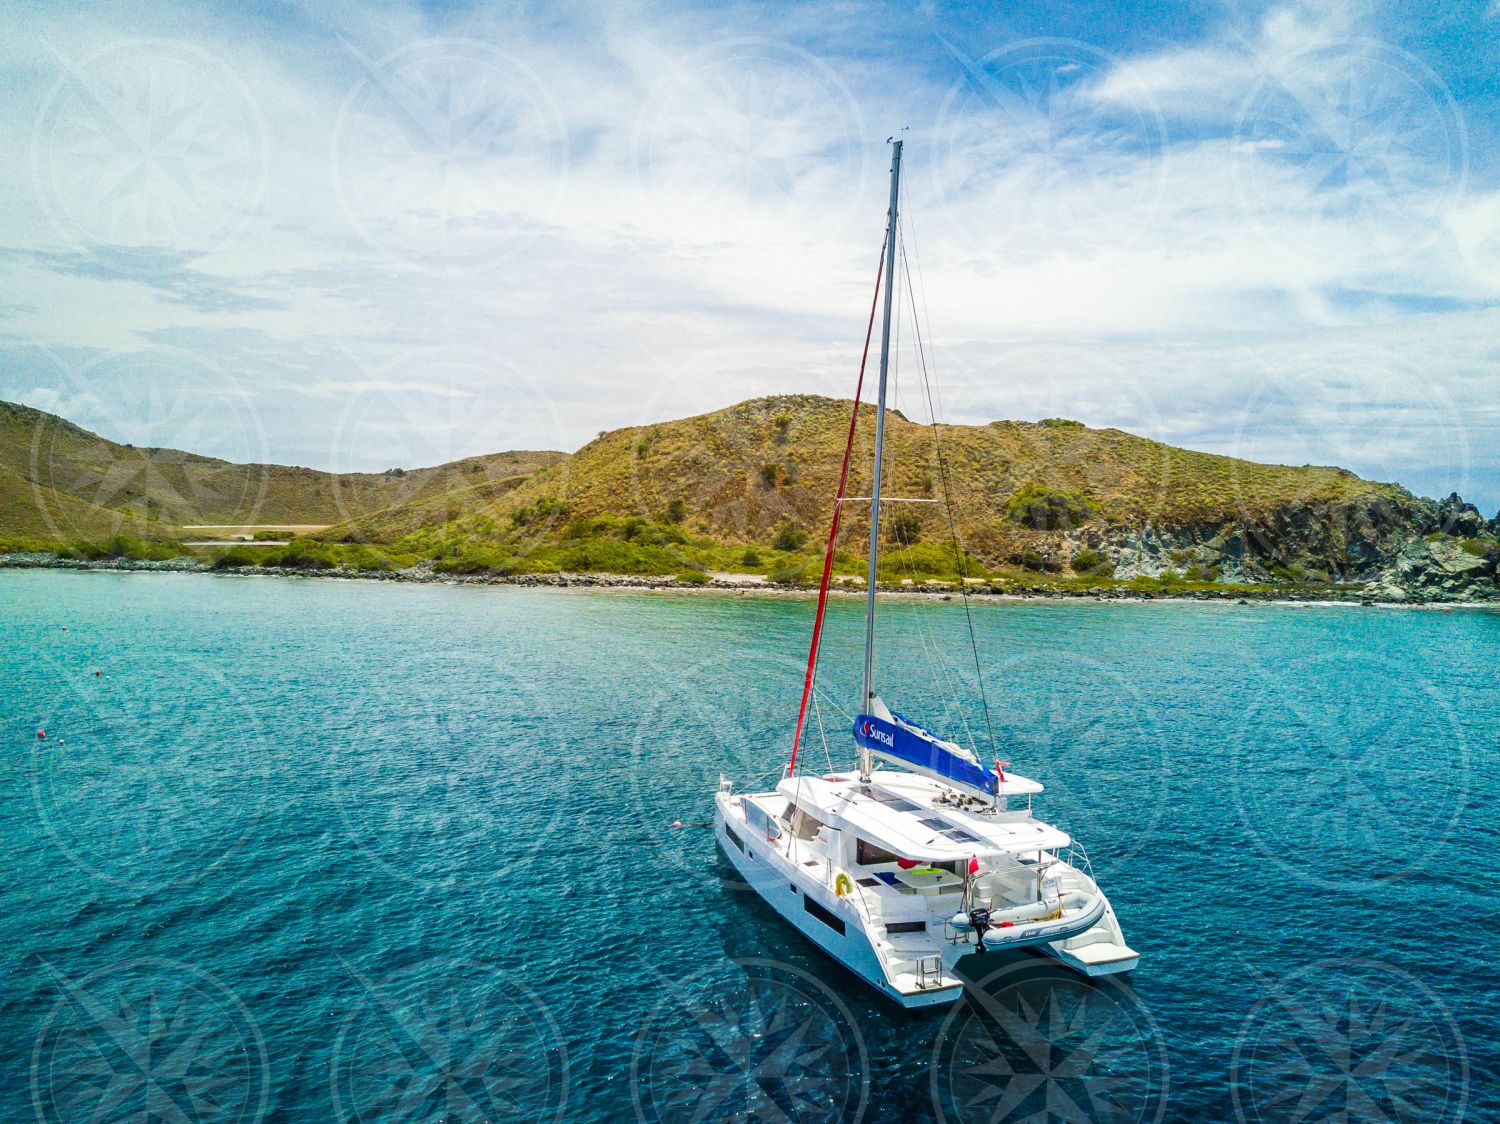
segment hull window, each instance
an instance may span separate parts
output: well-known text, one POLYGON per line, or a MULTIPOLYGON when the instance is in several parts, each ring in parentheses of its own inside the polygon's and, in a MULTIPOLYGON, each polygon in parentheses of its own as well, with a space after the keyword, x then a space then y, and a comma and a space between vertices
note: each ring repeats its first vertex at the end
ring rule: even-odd
POLYGON ((804 910, 827 926, 841 935, 845 934, 845 923, 821 905, 804 894, 803 898, 804 910))
POLYGON ((728 838, 737 848, 744 852, 745 848, 743 843, 739 836, 730 828, 726 827, 725 831, 728 838))

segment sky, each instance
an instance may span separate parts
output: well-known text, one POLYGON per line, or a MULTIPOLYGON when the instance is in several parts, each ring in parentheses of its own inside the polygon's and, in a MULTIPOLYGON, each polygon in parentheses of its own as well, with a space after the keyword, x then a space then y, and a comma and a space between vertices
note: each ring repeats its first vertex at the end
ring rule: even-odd
POLYGON ((1335 464, 1433 496, 1457 490, 1491 515, 1500 504, 1500 2, 1340 3, 1099 2, 750 4, 298 2, 71 5, 20 2, 0 10, 0 394, 53 411, 118 441, 344 471, 410 467, 508 448, 577 448, 603 430, 690 415, 766 393, 851 394, 884 222, 891 135, 904 138, 904 234, 920 286, 944 421, 1065 416, 1204 450, 1287 464, 1335 464))

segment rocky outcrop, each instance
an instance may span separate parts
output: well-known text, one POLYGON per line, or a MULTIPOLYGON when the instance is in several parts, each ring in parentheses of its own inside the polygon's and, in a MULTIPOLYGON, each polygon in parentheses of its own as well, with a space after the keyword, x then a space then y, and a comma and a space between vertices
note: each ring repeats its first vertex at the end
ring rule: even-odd
POLYGON ((1263 518, 1202 525, 1087 528, 1070 538, 1063 550, 1093 549, 1113 563, 1116 578, 1179 576, 1214 582, 1295 587, 1324 586, 1388 601, 1436 600, 1453 601, 1500 600, 1497 565, 1500 561, 1500 514, 1488 522, 1475 507, 1454 494, 1439 502, 1412 496, 1395 502, 1382 497, 1351 505, 1290 504, 1263 518))

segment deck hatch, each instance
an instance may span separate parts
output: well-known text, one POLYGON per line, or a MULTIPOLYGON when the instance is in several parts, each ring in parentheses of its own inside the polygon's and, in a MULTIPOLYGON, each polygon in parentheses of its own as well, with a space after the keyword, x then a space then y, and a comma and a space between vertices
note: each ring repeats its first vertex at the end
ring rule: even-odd
POLYGON ((918 810, 918 805, 907 799, 887 792, 875 791, 868 791, 869 798, 896 811, 907 812, 918 810))
POLYGON ((926 921, 915 921, 893 922, 886 925, 886 933, 893 935, 920 933, 926 930, 926 921))

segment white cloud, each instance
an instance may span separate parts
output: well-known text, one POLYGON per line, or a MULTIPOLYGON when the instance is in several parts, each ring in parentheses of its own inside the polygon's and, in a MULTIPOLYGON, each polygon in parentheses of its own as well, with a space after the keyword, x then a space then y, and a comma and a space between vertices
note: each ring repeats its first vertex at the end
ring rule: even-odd
MULTIPOLYGON (((377 399, 383 433, 407 412, 423 448, 478 452, 504 445, 579 444, 600 429, 712 408, 758 392, 847 392, 883 222, 888 123, 908 123, 909 250, 919 250, 933 329, 952 365, 955 400, 989 416, 1024 407, 990 357, 1104 340, 1133 374, 1125 391, 1071 384, 1063 399, 1094 403, 1086 419, 1223 445, 1209 424, 1260 367, 1237 360, 1244 338, 1273 370, 1347 329, 1379 336, 1454 382, 1479 461, 1500 449, 1483 397, 1498 388, 1477 338, 1462 352, 1440 348, 1455 320, 1417 311, 1500 299, 1500 203, 1467 187, 1462 120, 1411 56, 1346 47, 1370 30, 1359 6, 1287 5, 1246 26, 1147 55, 981 41, 907 70, 873 50, 852 7, 823 12, 843 30, 818 32, 806 16, 773 28, 756 10, 666 17, 650 8, 571 10, 530 27, 488 10, 434 17, 413 4, 281 9, 278 22, 197 12, 185 26, 153 8, 128 23, 60 15, 13 22, 0 53, 17 95, 0 128, 1 246, 53 256, 11 256, 1 268, 12 299, 0 335, 11 343, 133 352, 165 344, 207 351, 260 409, 276 456, 323 465, 356 454, 338 436, 350 413, 377 399), (189 54, 139 63, 200 92, 201 141, 222 154, 187 193, 114 188, 114 211, 91 205, 108 181, 85 116, 58 112, 72 91, 60 57, 124 99, 148 92, 109 51, 145 33, 183 40, 189 54), (496 356, 495 388, 524 377, 546 406, 503 423, 494 411, 445 408, 476 388, 402 369, 403 358, 445 348, 496 356), (102 254, 101 231, 174 245, 199 252, 168 279, 64 269, 62 251, 102 254), (1316 46, 1367 86, 1361 104, 1331 102, 1317 67, 1298 64, 1316 46), (263 179, 217 242, 214 208, 263 179), (1367 148, 1345 152, 1328 135, 1339 120, 1365 129, 1367 148), (460 432, 438 442, 434 418, 460 432)), ((39 364, 0 373, 0 392, 46 390, 39 364)), ((1282 448, 1268 416, 1264 456, 1282 448)))

